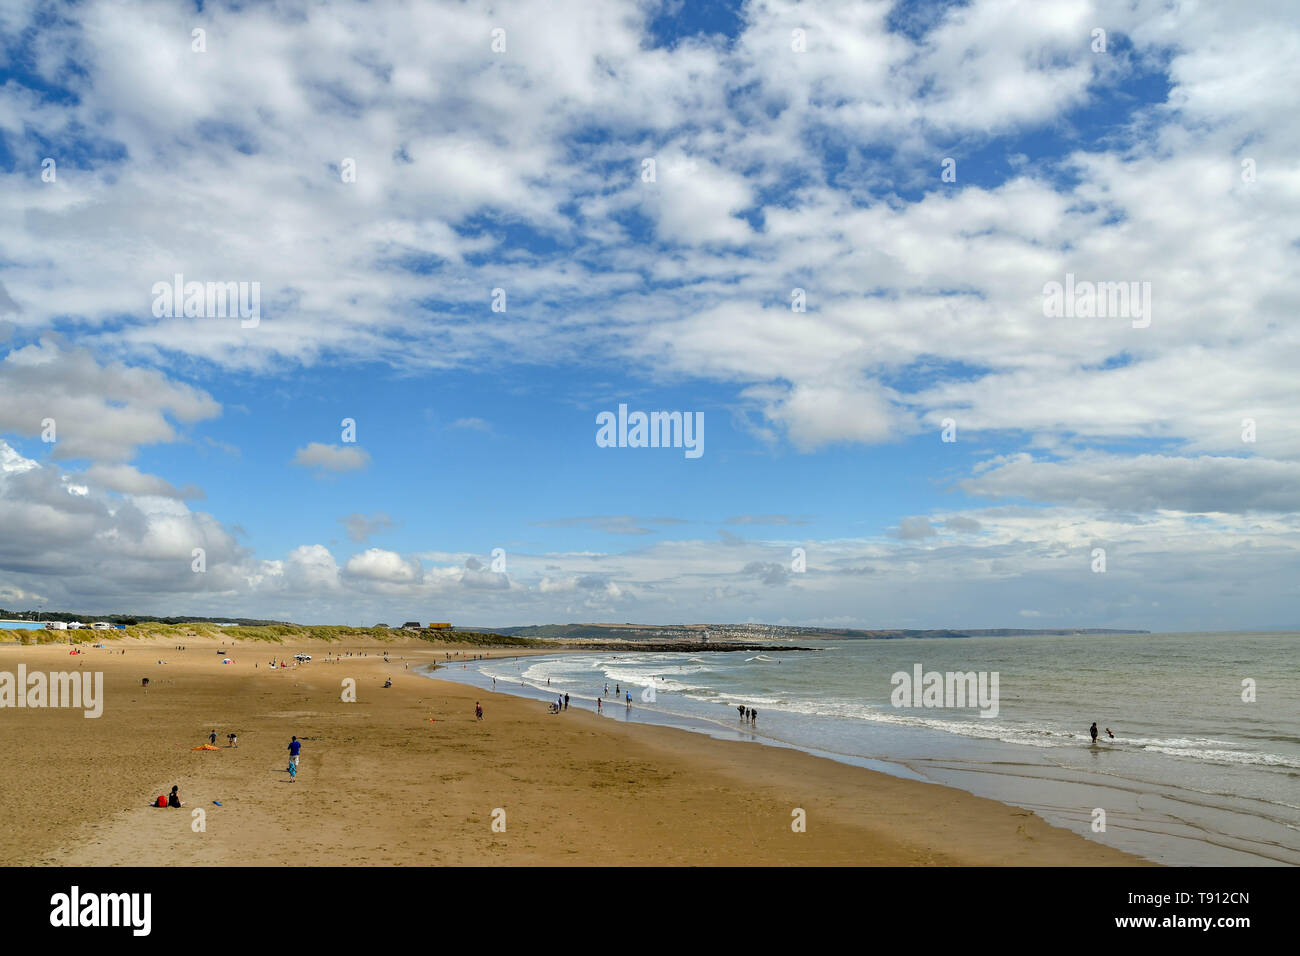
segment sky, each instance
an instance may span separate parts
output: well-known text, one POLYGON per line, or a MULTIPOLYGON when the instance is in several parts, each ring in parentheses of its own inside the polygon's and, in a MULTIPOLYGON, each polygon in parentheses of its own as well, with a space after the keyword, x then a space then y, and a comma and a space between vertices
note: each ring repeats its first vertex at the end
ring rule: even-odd
POLYGON ((755 622, 846 627, 1128 627, 1162 631, 1300 627, 1300 426, 1296 381, 1300 287, 1300 21, 1291 2, 729 2, 561 0, 551 3, 7 3, 0 5, 0 607, 349 623, 755 622), (674 412, 700 429, 649 448, 617 426, 624 413, 674 412), (244 311, 166 300, 175 281, 242 291, 244 311))

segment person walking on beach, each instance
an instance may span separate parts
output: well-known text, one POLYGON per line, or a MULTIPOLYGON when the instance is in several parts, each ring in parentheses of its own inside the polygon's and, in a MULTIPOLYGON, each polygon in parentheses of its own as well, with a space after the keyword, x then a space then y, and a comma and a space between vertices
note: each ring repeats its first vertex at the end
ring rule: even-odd
POLYGON ((1093 745, 1097 742, 1098 734, 1097 726, 1095 720, 1090 727, 1090 732, 1093 745))
POLYGON ((210 743, 214 746, 217 738, 217 733, 215 729, 213 729, 210 734, 210 743))
POLYGON ((476 719, 479 721, 483 721, 483 711, 481 703, 476 701, 475 711, 476 715, 476 719))
POLYGON ((288 749, 290 754, 290 765, 294 769, 290 772, 295 773, 299 763, 301 744, 296 736, 292 736, 288 749))
POLYGON ((567 710, 569 706, 570 698, 569 694, 567 693, 563 697, 564 703, 564 709, 567 710))
POLYGON ((597 713, 603 713, 602 702, 602 698, 598 696, 597 703, 597 713))

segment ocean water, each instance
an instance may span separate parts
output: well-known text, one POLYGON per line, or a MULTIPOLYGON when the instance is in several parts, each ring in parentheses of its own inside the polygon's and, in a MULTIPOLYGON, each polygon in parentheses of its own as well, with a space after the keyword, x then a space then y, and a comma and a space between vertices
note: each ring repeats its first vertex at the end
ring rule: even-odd
POLYGON ((939 782, 1028 809, 1059 826, 1158 862, 1183 865, 1300 865, 1300 633, 1233 633, 797 642, 817 649, 805 652, 583 653, 478 662, 442 668, 434 676, 490 688, 548 701, 568 692, 573 706, 592 710, 608 683, 607 719, 672 725, 721 737, 792 747, 913 779, 939 782), (913 674, 917 664, 926 672, 997 673, 997 715, 983 718, 977 707, 893 706, 894 673, 913 674), (757 723, 741 723, 737 705, 757 708, 757 723), (613 697, 616 686, 633 694, 631 706, 613 697), (1088 728, 1095 719, 1102 739, 1094 746, 1088 728), (1243 700, 1246 681, 1252 683, 1255 700, 1243 700))

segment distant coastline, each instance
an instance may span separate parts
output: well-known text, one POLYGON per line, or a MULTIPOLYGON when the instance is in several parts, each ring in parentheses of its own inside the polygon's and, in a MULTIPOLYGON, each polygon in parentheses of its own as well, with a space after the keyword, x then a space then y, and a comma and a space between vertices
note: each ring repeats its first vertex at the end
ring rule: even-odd
POLYGON ((860 629, 754 624, 701 625, 567 624, 492 628, 492 633, 552 641, 681 642, 713 642, 759 641, 797 638, 821 640, 855 640, 870 639, 1012 637, 1148 634, 1150 630, 1095 628, 1020 629, 1008 628, 982 629, 860 629))
MULTIPOLYGON (((742 645, 794 639, 819 640, 868 640, 1000 637, 1018 637, 1149 634, 1149 630, 1114 628, 1005 628, 869 629, 763 624, 638 624, 584 623, 529 625, 494 628, 462 625, 446 632, 467 635, 491 635, 551 643, 589 643, 632 645, 651 651, 654 644, 672 645, 672 649, 680 649, 686 643, 707 651, 713 643, 728 645, 735 649, 749 649, 742 645)), ((31 622, 33 630, 41 629, 46 622, 102 621, 115 625, 206 625, 221 628, 255 628, 260 630, 230 636, 265 637, 266 629, 281 634, 288 630, 339 631, 354 634, 370 631, 398 631, 397 626, 301 625, 290 622, 230 617, 169 616, 163 617, 140 614, 96 614, 56 610, 16 611, 0 608, 0 626, 31 622)), ((431 629, 412 627, 406 629, 417 633, 431 629)))

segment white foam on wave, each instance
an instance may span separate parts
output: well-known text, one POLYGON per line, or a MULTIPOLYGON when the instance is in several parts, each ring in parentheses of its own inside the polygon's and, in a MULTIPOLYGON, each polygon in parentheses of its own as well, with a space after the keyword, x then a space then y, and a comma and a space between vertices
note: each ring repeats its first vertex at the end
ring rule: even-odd
MULTIPOLYGON (((937 716, 911 709, 898 709, 842 696, 811 699, 765 693, 749 693, 681 678, 709 673, 712 669, 702 658, 689 658, 674 664, 662 657, 652 658, 607 657, 582 660, 572 657, 532 662, 523 673, 499 672, 490 676, 528 683, 540 690, 586 685, 598 694, 601 681, 635 692, 653 686, 658 694, 675 694, 711 706, 721 703, 730 708, 743 704, 764 711, 913 728, 1040 748, 1072 747, 1090 742, 1087 732, 1020 725, 979 717, 977 707, 937 716), (585 667, 594 672, 588 676, 574 673, 574 667, 585 667)), ((1099 745, 1119 751, 1157 753, 1167 756, 1219 764, 1300 769, 1300 760, 1272 753, 1243 750, 1240 742, 1198 737, 1100 737, 1099 745)), ((773 662, 773 658, 757 655, 747 661, 773 662)))
POLYGON ((1258 753, 1236 750, 1207 750, 1192 748, 1146 746, 1144 750, 1218 763, 1267 766, 1300 769, 1300 760, 1267 753, 1258 753))

